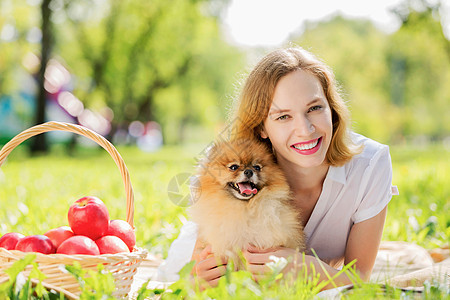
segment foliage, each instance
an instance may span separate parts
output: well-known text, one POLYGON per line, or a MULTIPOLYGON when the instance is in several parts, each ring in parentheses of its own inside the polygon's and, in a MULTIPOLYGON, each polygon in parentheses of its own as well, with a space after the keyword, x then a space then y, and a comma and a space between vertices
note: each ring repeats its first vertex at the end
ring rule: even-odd
MULTIPOLYGON (((146 289, 144 284, 140 291, 140 297, 159 297, 159 299, 271 299, 313 299, 324 286, 331 282, 333 278, 319 283, 319 277, 315 275, 314 269, 307 275, 305 267, 295 279, 290 273, 286 275, 275 269, 265 278, 257 283, 252 279, 252 274, 246 271, 233 271, 233 267, 228 265, 225 276, 220 279, 217 287, 204 289, 201 284, 190 276, 194 262, 190 262, 179 273, 180 279, 165 289, 146 289)), ((416 293, 412 290, 395 288, 386 284, 364 283, 351 268, 352 262, 343 268, 336 276, 345 273, 354 279, 352 287, 343 287, 335 294, 321 297, 323 298, 344 299, 445 299, 450 295, 448 289, 436 282, 427 282, 423 293, 416 293)))
POLYGON ((42 280, 46 277, 38 268, 38 266, 34 261, 36 254, 29 254, 22 259, 17 261, 8 269, 4 272, 9 275, 9 280, 0 285, 0 299, 15 300, 42 299, 50 300, 53 299, 65 299, 63 295, 59 295, 53 291, 47 291, 42 284, 42 280), (32 268, 27 279, 21 273, 30 264, 32 268), (33 288, 32 279, 37 279, 37 284, 33 288))
MULTIPOLYGON (((48 300, 58 299, 62 300, 66 299, 65 295, 52 290, 47 290, 42 283, 46 276, 40 271, 37 264, 34 260, 37 256, 34 254, 30 254, 15 262, 9 269, 5 270, 10 279, 6 282, 0 285, 0 299, 15 300, 43 299, 48 300), (22 273, 29 266, 33 268, 26 279, 22 273), (36 279, 36 284, 32 285, 32 279, 36 279)), ((100 299, 104 300, 111 299, 116 299, 113 294, 115 288, 114 279, 111 273, 104 270, 104 266, 99 264, 96 271, 92 270, 83 270, 77 261, 72 265, 66 265, 65 269, 75 277, 79 283, 81 292, 79 296, 82 300, 91 300, 100 299)))
MULTIPOLYGON (((217 287, 204 289, 204 284, 191 277, 191 272, 195 262, 188 263, 179 273, 180 279, 171 285, 165 290, 159 289, 149 290, 145 292, 151 296, 160 295, 162 299, 178 299, 182 298, 197 299, 293 299, 310 299, 316 294, 326 285, 331 282, 333 278, 319 283, 319 278, 316 274, 314 268, 310 269, 310 274, 307 274, 306 268, 299 272, 300 276, 294 277, 290 274, 284 275, 281 271, 286 264, 281 261, 275 262, 271 266, 272 272, 265 279, 261 279, 258 283, 254 281, 250 272, 241 270, 236 272, 232 264, 227 264, 226 274, 219 281, 217 287)), ((352 264, 347 264, 336 276, 349 271, 352 264)))
POLYGON ((444 36, 441 25, 436 19, 432 9, 429 8, 421 12, 417 11, 411 11, 403 22, 402 28, 389 37, 389 47, 387 51, 387 59, 391 66, 389 86, 391 93, 391 98, 395 108, 399 111, 403 121, 400 130, 405 135, 415 135, 420 134, 435 137, 450 133, 450 125, 445 120, 445 112, 449 107, 450 91, 446 85, 450 80, 450 52, 446 50, 450 43, 444 36))
MULTIPOLYGON (((204 1, 193 1, 187 0, 159 1, 109 1, 109 12, 102 18, 95 17, 71 18, 71 25, 61 28, 61 38, 60 51, 75 74, 90 82, 87 90, 80 86, 76 92, 85 103, 92 105, 106 105, 113 110, 116 124, 127 123, 137 119, 142 121, 155 120, 163 124, 163 128, 173 134, 164 133, 167 139, 184 137, 177 129, 189 124, 201 123, 206 124, 212 121, 217 121, 221 111, 217 110, 219 97, 230 87, 230 79, 238 69, 239 53, 221 40, 216 18, 206 13, 204 1), (214 108, 216 117, 211 120, 202 118, 202 110, 206 107, 214 108), (225 61, 229 62, 222 68, 215 67, 225 61), (72 49, 78 39, 80 48, 72 49), (63 55, 69 52, 73 55, 63 55)), ((81 4, 68 2, 67 9, 81 4)), ((85 11, 89 6, 89 1, 82 2, 85 11)))
MULTIPOLYGON (((205 289, 190 276, 194 263, 190 262, 179 272, 181 278, 166 289, 157 288, 153 289, 147 289, 148 282, 144 283, 134 295, 134 299, 139 300, 156 298, 161 299, 294 299, 311 299, 319 292, 321 288, 330 282, 332 278, 319 284, 313 268, 309 275, 302 275, 302 270, 295 279, 289 274, 285 275, 281 273, 282 267, 276 267, 276 261, 272 268, 273 272, 257 283, 253 279, 251 273, 244 271, 235 272, 231 263, 227 267, 226 274, 219 282, 217 287, 205 289)), ((46 276, 39 271, 37 265, 34 261, 35 255, 31 254, 16 262, 5 272, 11 277, 8 281, 0 285, 0 298, 10 300, 44 299, 49 300, 58 299, 62 300, 66 299, 65 295, 59 294, 53 290, 47 291, 41 283, 46 276), (29 264, 33 268, 27 280, 21 274, 29 264), (32 277, 38 279, 34 288, 31 282, 32 277)), ((90 270, 85 272, 78 263, 71 266, 65 266, 66 270, 74 275, 80 284, 81 292, 80 299, 117 299, 113 296, 114 286, 114 279, 110 273, 104 271, 103 266, 99 265, 97 271, 90 270)), ((417 298, 413 291, 404 290, 391 287, 387 285, 362 282, 352 270, 350 264, 343 268, 336 276, 344 272, 355 278, 353 287, 340 289, 339 296, 348 299, 372 298, 383 299, 407 299, 411 297, 417 298)), ((447 288, 435 282, 426 282, 421 299, 445 299, 448 295, 447 288)))
MULTIPOLYGON (((134 0, 123 1, 111 0, 107 1, 89 0, 67 1, 49 0, 53 33, 53 58, 62 63, 73 75, 69 88, 75 96, 82 100, 85 107, 113 119, 112 134, 121 127, 125 128, 134 120, 160 122, 166 142, 181 142, 186 136, 185 130, 191 126, 211 126, 224 119, 223 100, 232 88, 236 73, 242 65, 243 55, 239 50, 225 42, 221 34, 218 17, 219 13, 212 8, 223 7, 214 1, 190 0, 165 1, 161 0, 150 1, 134 0)), ((11 39, 0 40, 0 94, 9 93, 17 95, 24 90, 31 94, 34 87, 32 76, 37 72, 40 57, 39 38, 29 38, 40 32, 40 11, 35 2, 23 3, 0 0, 0 5, 5 4, 0 13, 0 28, 12 29, 11 39)))
POLYGON ((81 292, 80 295, 80 299, 114 299, 113 293, 115 289, 114 278, 110 272, 105 271, 103 265, 99 264, 96 271, 92 270, 83 270, 78 262, 74 262, 74 265, 66 265, 65 267, 68 272, 75 276, 80 285, 81 292))

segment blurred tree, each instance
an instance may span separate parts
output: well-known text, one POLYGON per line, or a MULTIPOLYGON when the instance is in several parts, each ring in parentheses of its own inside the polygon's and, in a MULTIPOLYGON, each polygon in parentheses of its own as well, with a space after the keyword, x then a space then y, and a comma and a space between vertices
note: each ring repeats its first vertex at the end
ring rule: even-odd
MULTIPOLYGON (((80 84, 76 91, 77 95, 87 105, 92 107, 105 105, 113 110, 114 116, 114 126, 111 133, 135 120, 146 121, 155 120, 163 124, 166 140, 177 142, 183 141, 185 135, 184 128, 188 125, 206 121, 200 116, 206 112, 196 107, 209 107, 218 104, 218 99, 230 88, 233 75, 241 65, 241 54, 221 40, 217 17, 206 9, 211 2, 195 0, 109 1, 106 6, 98 8, 104 14, 100 17, 94 13, 89 1, 66 2, 66 10, 72 25, 68 35, 66 27, 59 52, 64 53, 65 59, 79 79, 91 81, 85 88, 80 84)), ((211 121, 218 122, 217 118, 211 121)))
MULTIPOLYGON (((52 17, 51 0, 44 0, 39 3, 33 4, 33 7, 26 3, 2 0, 0 5, 0 95, 14 98, 21 93, 35 93, 34 98, 34 114, 33 118, 27 126, 45 122, 45 114, 46 92, 44 88, 44 76, 47 63, 51 57, 53 42, 52 17), (37 89, 32 91, 27 90, 23 87, 24 83, 24 75, 25 71, 22 67, 28 68, 32 76, 36 76, 37 84, 37 89), (35 61, 30 62, 30 52, 37 53, 35 61)), ((45 135, 38 135, 31 140, 30 148, 32 153, 38 152, 47 151, 48 147, 45 135)), ((15 112, 20 114, 20 111, 26 111, 27 109, 16 102, 14 108, 20 110, 15 112)))
POLYGON ((449 42, 444 35, 439 13, 440 3, 433 3, 424 0, 406 1, 392 10, 402 22, 401 28, 389 37, 389 46, 387 50, 387 62, 390 69, 390 80, 388 85, 391 101, 401 112, 402 124, 399 133, 404 136, 426 135, 434 139, 443 138, 450 133, 450 124, 448 120, 448 112, 450 100, 450 88, 448 84, 450 80, 450 61, 449 42))
MULTIPOLYGON (((0 93, 18 95, 19 91, 35 89, 33 84, 23 88, 22 78, 29 77, 41 78, 39 86, 43 86, 44 67, 51 56, 71 72, 69 91, 83 101, 84 107, 98 113, 106 112, 109 118, 113 115, 111 136, 117 128, 127 129, 128 124, 136 119, 145 122, 154 120, 161 123, 166 142, 179 142, 190 138, 188 129, 194 127, 202 133, 193 137, 201 136, 205 132, 213 133, 213 128, 224 120, 227 94, 232 93, 237 73, 243 65, 243 54, 223 40, 219 26, 221 14, 228 0, 176 0, 172 1, 156 0, 152 1, 140 0, 55 0, 20 2, 0 0, 0 93)), ((44 89, 40 89, 38 114, 40 121, 44 115, 44 89)))
MULTIPOLYGON (((52 10, 50 7, 52 0, 43 0, 40 7, 41 13, 41 30, 42 34, 41 45, 40 65, 37 78, 38 84, 38 88, 36 98, 35 124, 40 124, 45 122, 46 101, 47 93, 44 86, 45 80, 45 73, 49 59, 50 61, 53 44, 53 34, 51 18, 52 14, 52 10)), ((32 153, 41 152, 48 152, 48 146, 45 134, 40 134, 33 138, 30 149, 32 153)))
POLYGON ((17 67, 21 65, 22 60, 26 52, 32 47, 27 40, 27 33, 30 27, 30 21, 35 19, 40 16, 37 10, 34 14, 35 9, 30 9, 27 4, 17 5, 11 1, 0 0, 0 95, 11 94, 19 88, 20 84, 15 78, 15 74, 17 74, 17 67))

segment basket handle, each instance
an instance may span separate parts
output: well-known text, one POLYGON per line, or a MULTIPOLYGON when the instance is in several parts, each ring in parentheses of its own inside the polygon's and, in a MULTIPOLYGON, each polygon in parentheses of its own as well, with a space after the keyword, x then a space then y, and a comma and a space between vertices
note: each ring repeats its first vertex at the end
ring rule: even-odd
POLYGON ((36 135, 51 131, 64 131, 76 133, 92 140, 102 147, 110 154, 120 171, 125 188, 126 194, 126 221, 134 228, 133 220, 134 218, 134 196, 129 174, 128 170, 122 158, 114 146, 106 139, 102 136, 85 127, 68 123, 51 121, 49 122, 34 126, 18 134, 6 144, 3 147, 0 151, 0 168, 6 159, 6 158, 13 149, 24 141, 36 135))

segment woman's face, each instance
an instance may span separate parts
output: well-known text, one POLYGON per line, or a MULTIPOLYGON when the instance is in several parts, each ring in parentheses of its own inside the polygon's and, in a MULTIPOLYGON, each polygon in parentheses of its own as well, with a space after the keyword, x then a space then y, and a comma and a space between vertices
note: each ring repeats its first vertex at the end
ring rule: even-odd
POLYGON ((269 138, 276 153, 277 159, 280 163, 285 163, 289 162, 303 168, 308 168, 320 166, 326 162, 326 155, 332 136, 332 121, 331 110, 319 80, 313 75, 302 70, 296 70, 282 77, 276 85, 273 99, 268 116, 264 122, 264 128, 261 133, 261 137, 265 138, 269 138))

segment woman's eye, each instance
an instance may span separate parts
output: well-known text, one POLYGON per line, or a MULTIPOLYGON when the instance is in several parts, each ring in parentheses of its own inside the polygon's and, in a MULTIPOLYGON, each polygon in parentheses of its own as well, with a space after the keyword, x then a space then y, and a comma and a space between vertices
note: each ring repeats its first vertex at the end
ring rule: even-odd
POLYGON ((277 118, 275 119, 278 120, 284 120, 288 118, 288 115, 283 115, 277 118))
POLYGON ((255 171, 260 171, 261 170, 261 166, 257 165, 253 166, 253 167, 255 171))
POLYGON ((312 111, 320 110, 322 107, 321 105, 317 105, 312 107, 308 110, 309 112, 312 111))
POLYGON ((237 164, 232 164, 234 165, 229 166, 229 169, 233 171, 237 170, 239 167, 237 164))

